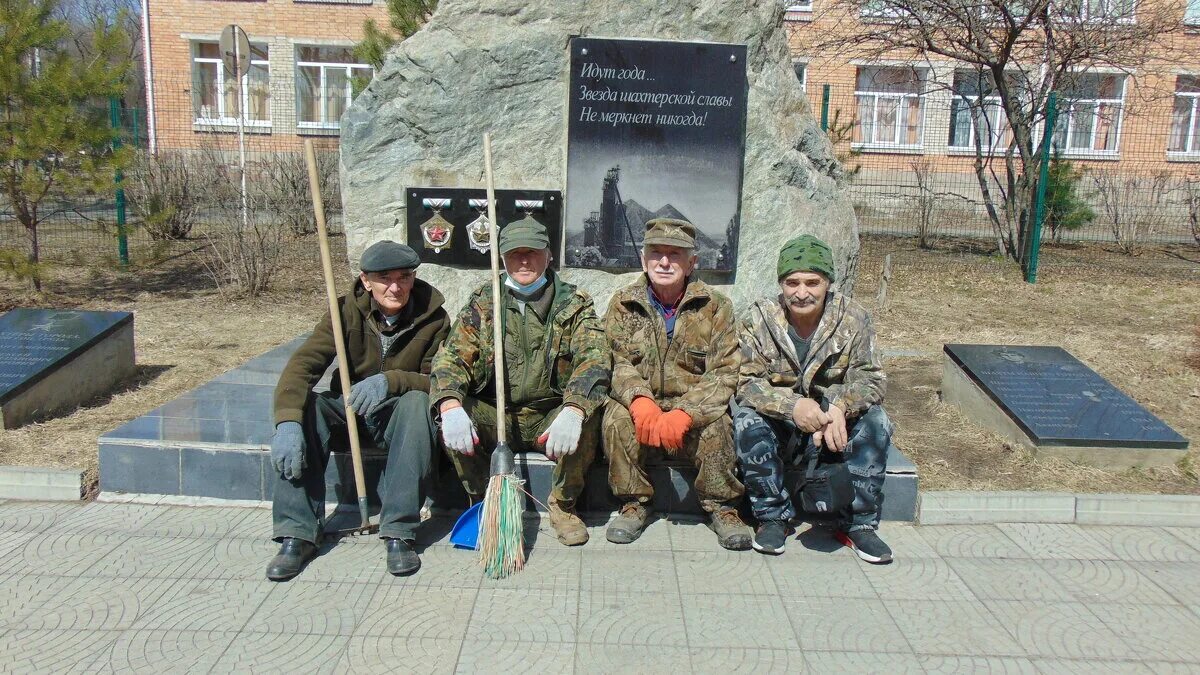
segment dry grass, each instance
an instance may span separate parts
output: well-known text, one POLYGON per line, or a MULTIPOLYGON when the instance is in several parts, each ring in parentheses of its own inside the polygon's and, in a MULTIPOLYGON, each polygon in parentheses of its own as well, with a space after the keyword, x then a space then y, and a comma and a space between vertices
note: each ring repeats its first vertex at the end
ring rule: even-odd
MULTIPOLYGON (((909 240, 867 239, 857 295, 876 311, 880 342, 886 349, 918 351, 922 357, 890 359, 888 409, 898 425, 897 442, 919 465, 924 489, 988 489, 1200 493, 1195 472, 1197 449, 1174 469, 1112 473, 1033 456, 979 427, 940 399, 940 349, 944 342, 1062 345, 1190 439, 1200 438, 1200 372, 1184 363, 1197 344, 1200 314, 1200 254, 1194 249, 1150 252, 1134 259, 1096 247, 1056 247, 1045 252, 1039 283, 1030 287, 1009 263, 980 254, 978 243, 922 252, 909 240), (879 264, 888 252, 894 254, 888 306, 874 309, 879 264)), ((219 296, 196 254, 185 255, 126 274, 81 266, 52 268, 44 296, 32 297, 21 283, 0 280, 0 307, 33 306, 135 311, 138 372, 112 395, 89 402, 70 415, 15 430, 0 430, 0 464, 27 464, 82 469, 95 480, 99 436, 231 368, 310 329, 325 305, 313 238, 290 243, 288 268, 269 296, 249 301, 219 296)), ((348 269, 342 260, 334 269, 348 269)))
POLYGON ((857 294, 875 313, 880 342, 885 348, 921 352, 925 357, 889 360, 888 409, 898 423, 897 442, 921 468, 922 487, 930 489, 1003 489, 1105 492, 1158 492, 1200 494, 1195 468, 1198 450, 1194 443, 1187 457, 1173 468, 1108 472, 1049 458, 1038 458, 983 429, 940 400, 941 350, 943 343, 1039 344, 1063 346, 1189 439, 1200 439, 1200 373, 1186 365, 1200 313, 1200 265, 1196 248, 1149 252, 1135 259, 1095 246, 1049 247, 1044 253, 1037 285, 1023 283, 1018 269, 1009 263, 955 250, 919 251, 910 241, 872 238, 864 242, 864 258, 857 294), (875 308, 879 263, 885 253, 891 253, 893 273, 886 308, 875 308))
MULTIPOLYGON (((315 238, 290 243, 288 271, 282 275, 269 295, 251 300, 219 295, 197 254, 183 256, 149 269, 136 269, 124 274, 100 267, 51 266, 42 296, 33 295, 23 283, 0 278, 0 297, 4 298, 2 310, 19 306, 134 311, 137 374, 111 394, 88 402, 71 414, 13 430, 0 430, 0 464, 82 468, 88 483, 96 480, 98 437, 259 354, 310 330, 327 305, 321 280, 315 238)), ((335 263, 335 270, 347 270, 345 260, 335 263)), ((337 240, 332 249, 345 251, 337 240)))

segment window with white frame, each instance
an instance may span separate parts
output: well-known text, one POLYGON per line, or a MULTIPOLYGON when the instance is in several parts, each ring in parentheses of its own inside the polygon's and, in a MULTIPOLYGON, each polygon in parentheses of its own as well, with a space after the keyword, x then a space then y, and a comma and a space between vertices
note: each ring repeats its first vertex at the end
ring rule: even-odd
POLYGON ((373 69, 370 65, 357 63, 350 47, 339 47, 302 46, 297 48, 296 81, 298 116, 298 125, 302 128, 318 128, 337 129, 340 125, 340 117, 349 105, 356 88, 354 84, 356 80, 369 81, 373 74, 373 69))
POLYGON ((855 96, 857 107, 857 117, 854 124, 852 145, 863 147, 876 147, 919 148, 923 145, 924 95, 926 70, 910 67, 859 67, 857 71, 855 96))
POLYGON ((1188 0, 1185 11, 1184 18, 1184 23, 1190 25, 1200 25, 1200 0, 1188 0))
POLYGON ((793 68, 796 76, 801 86, 802 91, 807 91, 807 67, 806 63, 800 62, 793 62, 793 68))
POLYGON ((1011 130, 999 96, 995 91, 991 78, 987 74, 969 71, 956 71, 954 75, 949 136, 949 147, 975 150, 977 134, 980 141, 979 146, 985 153, 1006 148, 1011 140, 1011 130))
POLYGON ((813 4, 812 0, 808 0, 807 2, 797 2, 793 1, 786 5, 786 11, 793 12, 812 12, 813 8, 813 4))
POLYGON ((865 18, 886 19, 896 19, 906 14, 902 6, 891 0, 863 0, 860 10, 860 15, 865 18))
POLYGON ((1119 149, 1119 138, 1124 96, 1125 76, 1117 74, 1085 74, 1077 76, 1076 82, 1060 99, 1053 143, 1057 150, 1070 154, 1116 154, 1119 149))
POLYGON ((1064 14, 1069 12, 1071 16, 1084 21, 1096 22, 1107 21, 1128 22, 1133 21, 1136 5, 1136 0, 1073 0, 1066 3, 1063 7, 1064 14))
POLYGON ((233 76, 225 71, 217 42, 192 42, 193 105, 195 122, 209 124, 238 124, 239 110, 244 124, 255 126, 269 126, 271 122, 268 46, 260 44, 251 44, 250 66, 247 73, 242 74, 240 84, 233 82, 233 76))
POLYGON ((1179 75, 1176 81, 1175 100, 1171 118, 1167 151, 1172 153, 1195 155, 1200 159, 1200 75, 1179 75))

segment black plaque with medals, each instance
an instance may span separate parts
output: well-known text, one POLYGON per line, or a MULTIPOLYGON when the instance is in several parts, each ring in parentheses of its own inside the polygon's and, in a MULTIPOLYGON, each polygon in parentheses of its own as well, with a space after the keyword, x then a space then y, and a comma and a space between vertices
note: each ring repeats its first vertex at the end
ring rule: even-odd
POLYGON ((565 265, 616 270, 638 269, 645 221, 658 217, 685 219, 696 226, 699 267, 711 278, 729 281, 736 266, 745 144, 747 82, 745 45, 579 37, 571 40, 569 101, 565 265))
MULTIPOLYGON (((417 252, 422 262, 476 269, 490 268, 486 189, 466 188, 411 187, 406 189, 407 235, 408 245, 417 252)), ((550 240, 550 250, 555 253, 551 266, 555 268, 561 245, 562 192, 554 190, 496 190, 497 212, 500 229, 529 215, 547 227, 550 240)))

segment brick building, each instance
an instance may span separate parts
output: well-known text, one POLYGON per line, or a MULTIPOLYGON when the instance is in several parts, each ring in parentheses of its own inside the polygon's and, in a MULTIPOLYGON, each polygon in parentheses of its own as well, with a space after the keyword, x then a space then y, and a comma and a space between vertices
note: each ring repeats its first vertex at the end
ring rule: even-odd
POLYGON ((371 18, 386 26, 386 5, 368 0, 143 0, 143 31, 146 35, 147 110, 154 149, 191 148, 220 137, 224 146, 230 134, 236 135, 239 103, 245 111, 244 128, 254 148, 296 149, 305 136, 337 136, 340 115, 349 104, 355 80, 373 75, 370 65, 356 63, 350 49, 361 39, 364 20, 371 18), (222 28, 234 22, 246 31, 251 43, 251 65, 239 88, 227 82, 217 45, 222 28))
MULTIPOLYGON (((867 173, 893 170, 913 156, 936 157, 940 170, 970 171, 976 141, 967 104, 958 94, 973 98, 972 78, 954 62, 936 56, 857 60, 841 55, 832 58, 806 53, 804 45, 812 42, 811 37, 841 30, 838 18, 821 13, 820 0, 788 6, 787 18, 795 69, 818 115, 825 84, 830 85, 829 110, 854 123, 846 146, 862 154, 855 159, 867 173)), ((1066 157, 1084 165, 1121 165, 1123 170, 1200 172, 1200 0, 1158 0, 1183 4, 1184 32, 1175 37, 1182 53, 1190 54, 1191 63, 1152 62, 1139 72, 1093 71, 1080 79, 1077 92, 1067 92, 1068 105, 1061 106, 1054 145, 1066 157)), ((985 106, 994 147, 1006 148, 1009 138, 998 100, 985 106)), ((1134 10, 1134 0, 1092 0, 1087 6, 1123 4, 1134 10)))

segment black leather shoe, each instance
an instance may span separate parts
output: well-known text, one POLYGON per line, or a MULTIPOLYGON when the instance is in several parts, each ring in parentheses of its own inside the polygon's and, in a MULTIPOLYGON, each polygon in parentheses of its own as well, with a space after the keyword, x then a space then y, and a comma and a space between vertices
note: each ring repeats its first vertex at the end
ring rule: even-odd
POLYGON ((384 541, 387 552, 387 569, 390 574, 397 576, 411 575, 420 569, 421 563, 419 556, 412 547, 411 543, 403 539, 389 538, 384 541))
POLYGON ((284 581, 295 577, 304 567, 306 563, 316 557, 318 549, 314 544, 300 539, 288 537, 283 539, 279 553, 270 561, 266 573, 268 579, 274 581, 284 581))

